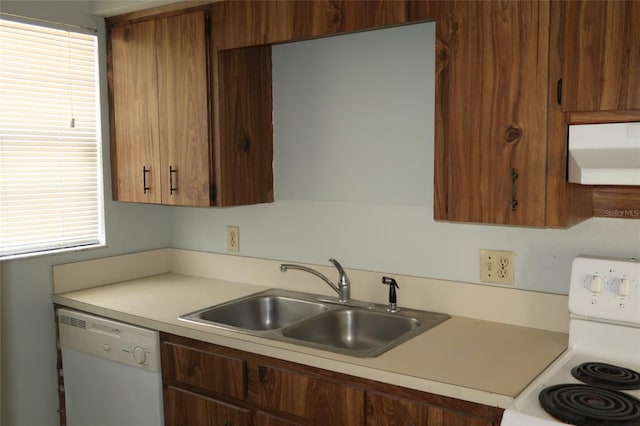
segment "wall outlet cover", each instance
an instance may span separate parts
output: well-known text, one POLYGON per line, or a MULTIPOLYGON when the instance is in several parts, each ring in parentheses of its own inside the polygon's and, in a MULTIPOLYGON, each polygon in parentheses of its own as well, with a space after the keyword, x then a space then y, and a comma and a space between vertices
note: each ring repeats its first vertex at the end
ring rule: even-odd
POLYGON ((227 251, 232 252, 239 252, 239 226, 227 226, 227 251))
POLYGON ((508 285, 514 285, 514 252, 509 251, 480 249, 480 279, 484 282, 508 285))

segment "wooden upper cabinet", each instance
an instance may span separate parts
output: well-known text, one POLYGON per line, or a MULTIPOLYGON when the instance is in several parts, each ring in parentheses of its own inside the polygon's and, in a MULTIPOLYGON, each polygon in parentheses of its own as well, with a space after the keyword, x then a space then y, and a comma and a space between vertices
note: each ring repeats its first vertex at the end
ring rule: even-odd
POLYGON ((214 42, 219 48, 226 49, 302 40, 363 30, 367 30, 434 19, 437 2, 429 1, 399 0, 370 0, 364 1, 342 0, 327 1, 319 0, 298 0, 288 1, 253 0, 249 1, 221 1, 213 5, 214 42))
POLYGON ((159 136, 161 173, 164 178, 163 204, 208 206, 210 202, 210 178, 209 170, 210 144, 208 100, 208 75, 206 30, 205 25, 206 17, 203 11, 161 18, 157 22, 156 55, 157 55, 159 136))
POLYGON ((110 34, 110 50, 111 116, 114 192, 114 199, 124 201, 209 206, 209 159, 210 139, 209 135, 207 49, 205 29, 206 12, 200 11, 112 27, 110 34))
POLYGON ((234 51, 218 51, 211 42, 209 10, 201 8, 184 12, 180 11, 147 16, 141 21, 135 15, 127 22, 127 15, 107 19, 109 31, 109 70, 113 191, 115 200, 190 206, 224 206, 273 202, 271 96, 271 51, 269 45, 234 51))
POLYGON ((158 126, 158 98, 156 88, 157 82, 155 42, 156 34, 156 21, 146 21, 113 28, 110 35, 110 73, 111 143, 113 191, 115 199, 126 201, 160 203, 162 198, 158 126))
POLYGON ((640 2, 633 0, 624 1, 610 0, 580 0, 562 2, 564 23, 563 34, 562 107, 564 111, 599 111, 640 109, 640 2))
POLYGON ((548 30, 549 2, 530 1, 460 2, 440 2, 436 31, 435 189, 435 220, 541 226, 545 223, 547 128, 548 57, 549 34, 548 30))

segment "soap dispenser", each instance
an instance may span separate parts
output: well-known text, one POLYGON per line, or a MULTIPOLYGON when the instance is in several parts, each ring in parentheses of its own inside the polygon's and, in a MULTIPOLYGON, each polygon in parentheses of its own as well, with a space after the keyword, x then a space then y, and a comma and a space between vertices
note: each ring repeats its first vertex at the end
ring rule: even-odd
POLYGON ((387 312, 394 313, 398 312, 400 309, 397 307, 396 288, 400 288, 399 287, 395 279, 390 277, 382 277, 382 283, 388 285, 389 285, 389 303, 387 308, 387 312))

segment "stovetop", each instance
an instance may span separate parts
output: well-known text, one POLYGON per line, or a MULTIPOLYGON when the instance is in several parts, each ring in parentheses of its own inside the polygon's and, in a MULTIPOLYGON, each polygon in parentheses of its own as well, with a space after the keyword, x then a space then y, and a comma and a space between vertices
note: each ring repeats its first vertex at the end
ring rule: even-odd
MULTIPOLYGON (((594 386, 587 385, 574 377, 571 372, 573 368, 587 362, 596 362, 617 365, 617 361, 609 358, 595 358, 591 355, 574 353, 568 350, 546 369, 514 402, 514 406, 507 410, 503 418, 502 425, 513 426, 537 426, 566 424, 548 413, 542 407, 539 401, 539 394, 546 389, 554 386, 570 384, 588 386, 594 388, 594 386)), ((640 400, 640 390, 623 390, 618 391, 640 400)), ((637 364, 625 364, 624 367, 640 373, 640 359, 637 364)), ((630 424, 640 425, 640 419, 635 423, 630 424)))
POLYGON ((640 263, 634 260, 609 259, 590 257, 578 257, 573 264, 569 298, 570 324, 568 349, 522 392, 505 412, 502 422, 502 426, 537 426, 571 424, 582 426, 640 426, 640 387, 626 385, 627 389, 611 390, 609 386, 596 381, 588 384, 577 379, 571 372, 579 367, 583 370, 586 363, 601 363, 595 367, 587 367, 603 373, 622 376, 631 375, 630 381, 639 380, 634 376, 640 373, 640 263), (578 406, 580 414, 575 418, 571 411, 574 405, 578 406), (619 371, 608 365, 628 369, 619 371), (541 400, 548 406, 547 411, 542 407, 541 400))

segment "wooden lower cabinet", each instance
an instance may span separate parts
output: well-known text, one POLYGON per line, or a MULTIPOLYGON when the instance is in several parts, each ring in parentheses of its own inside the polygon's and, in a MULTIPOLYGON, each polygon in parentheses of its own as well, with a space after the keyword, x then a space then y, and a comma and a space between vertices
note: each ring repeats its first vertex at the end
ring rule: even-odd
POLYGON ((416 400, 401 398, 376 392, 369 392, 367 396, 367 404, 366 408, 367 416, 366 426, 421 426, 425 425, 444 426, 498 426, 500 421, 495 412, 482 416, 465 412, 462 406, 458 412, 454 409, 440 407, 416 400))
POLYGON ((225 403, 181 389, 170 386, 164 388, 165 420, 165 426, 251 426, 251 410, 238 407, 225 403))
POLYGON ((283 419, 264 412, 258 411, 255 415, 255 426, 301 426, 304 424, 283 419))
POLYGON ((360 407, 364 407, 365 391, 362 387, 350 385, 344 382, 330 380, 293 370, 288 365, 282 368, 271 366, 266 363, 258 366, 258 382, 255 388, 255 400, 259 406, 279 412, 302 418, 314 424, 322 424, 328 421, 332 424, 349 425, 363 425, 364 413, 360 407))
POLYGON ((163 386, 166 426, 212 425, 229 426, 243 425, 264 426, 388 426, 392 425, 469 426, 498 426, 504 410, 478 404, 404 388, 263 356, 169 334, 161 333, 163 386))

